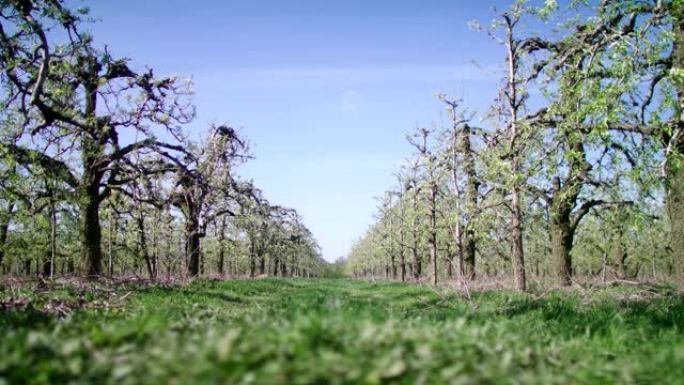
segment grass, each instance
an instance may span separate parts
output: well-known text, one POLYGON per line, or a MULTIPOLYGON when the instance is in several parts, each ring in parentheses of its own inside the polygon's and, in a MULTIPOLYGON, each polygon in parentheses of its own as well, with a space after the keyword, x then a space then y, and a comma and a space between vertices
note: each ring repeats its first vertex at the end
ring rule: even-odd
POLYGON ((492 384, 618 384, 684 383, 684 298, 665 290, 648 298, 630 299, 630 289, 609 289, 588 295, 575 292, 552 292, 542 298, 508 292, 475 292, 471 302, 424 287, 395 283, 374 283, 346 280, 288 280, 266 279, 247 281, 195 281, 184 287, 139 287, 116 292, 81 292, 71 287, 42 293, 25 290, 0 292, 5 304, 22 297, 19 305, 0 307, 0 384, 492 384))

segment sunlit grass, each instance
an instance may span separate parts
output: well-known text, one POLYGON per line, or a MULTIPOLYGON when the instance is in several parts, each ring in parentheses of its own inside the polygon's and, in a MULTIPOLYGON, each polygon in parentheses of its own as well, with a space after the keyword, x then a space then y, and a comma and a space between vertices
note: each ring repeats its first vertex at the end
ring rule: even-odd
POLYGON ((245 281, 196 281, 185 287, 130 287, 104 299, 96 292, 64 316, 45 314, 44 306, 52 297, 75 302, 85 295, 68 289, 40 294, 29 292, 3 292, 0 297, 23 296, 32 299, 28 306, 3 310, 0 319, 0 383, 18 384, 93 383, 102 384, 384 384, 463 384, 684 383, 684 299, 667 291, 645 298, 624 296, 620 289, 590 294, 556 292, 540 297, 509 292, 473 293, 470 303, 455 293, 435 292, 431 288, 394 283, 374 283, 344 280, 261 280, 245 281), (120 306, 115 299, 126 295, 120 306), (100 300, 98 307, 87 305, 100 300))

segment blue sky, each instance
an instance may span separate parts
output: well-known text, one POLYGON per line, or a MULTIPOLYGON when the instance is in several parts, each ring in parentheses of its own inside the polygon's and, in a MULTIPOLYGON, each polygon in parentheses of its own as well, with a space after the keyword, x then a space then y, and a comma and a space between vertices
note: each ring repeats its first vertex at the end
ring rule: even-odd
POLYGON ((467 28, 467 22, 476 18, 486 24, 495 16, 491 7, 507 8, 508 1, 423 0, 419 1, 297 1, 267 0, 182 1, 178 0, 144 1, 117 0, 80 3, 90 7, 92 15, 102 20, 89 27, 100 45, 106 43, 116 56, 131 57, 136 68, 153 67, 157 74, 179 74, 193 78, 198 118, 189 129, 202 130, 211 122, 228 122, 249 139, 256 159, 241 167, 240 174, 255 181, 272 202, 297 209, 320 243, 325 259, 332 260, 347 253, 352 241, 371 225, 378 197, 394 182, 392 173, 411 150, 405 143, 405 133, 418 125, 429 125, 442 119, 444 109, 434 96, 437 91, 464 98, 470 108, 482 111, 496 94, 498 71, 504 52, 484 34, 467 28))

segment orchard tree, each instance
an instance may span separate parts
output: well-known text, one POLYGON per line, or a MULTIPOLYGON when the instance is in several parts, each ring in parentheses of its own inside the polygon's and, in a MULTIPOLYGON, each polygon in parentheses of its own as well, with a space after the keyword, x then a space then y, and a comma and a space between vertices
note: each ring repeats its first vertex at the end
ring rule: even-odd
MULTIPOLYGON (((679 233, 678 221, 684 222, 684 214, 678 219, 678 210, 684 189, 677 184, 682 146, 681 132, 681 87, 677 89, 678 47, 683 46, 681 1, 638 1, 628 3, 607 0, 601 2, 586 20, 569 23, 563 19, 561 29, 566 34, 556 40, 533 37, 523 41, 524 52, 544 54, 533 63, 530 80, 545 74, 544 86, 551 91, 551 103, 540 124, 552 127, 555 140, 547 146, 562 149, 562 161, 556 157, 554 169, 565 169, 565 175, 555 175, 543 195, 551 210, 550 221, 556 274, 561 284, 570 285, 572 275, 571 251, 577 226, 593 206, 627 204, 622 199, 606 201, 594 192, 587 193, 586 189, 626 188, 618 182, 623 175, 638 175, 640 169, 648 169, 659 155, 648 147, 653 144, 662 148, 662 172, 665 188, 666 206, 672 229, 672 243, 675 256, 684 254, 684 234, 679 233), (594 153, 602 154, 597 160, 594 153)), ((644 178, 632 181, 641 188, 650 188, 644 178)), ((548 12, 537 12, 547 18, 548 12)))
POLYGON ((5 108, 20 113, 24 119, 13 143, 3 143, 3 152, 22 164, 49 169, 76 191, 81 214, 82 251, 89 276, 99 276, 102 271, 100 205, 114 189, 128 182, 132 174, 145 173, 150 170, 130 170, 129 158, 136 154, 159 150, 183 152, 183 148, 177 144, 161 141, 161 135, 173 141, 181 137, 180 127, 194 118, 194 110, 188 100, 189 85, 175 77, 156 78, 151 69, 138 73, 129 68, 128 60, 113 57, 107 49, 96 49, 90 36, 81 32, 79 27, 84 13, 69 11, 62 1, 21 1, 3 2, 1 9, 2 19, 0 26, 0 61, 3 70, 2 83, 5 92, 2 102, 5 108))
POLYGON ((485 178, 494 185, 501 199, 500 205, 508 210, 509 214, 507 219, 511 244, 511 260, 516 289, 522 291, 527 289, 523 239, 525 218, 524 209, 524 195, 531 171, 527 166, 526 162, 533 140, 534 134, 530 128, 531 117, 526 113, 529 95, 524 74, 525 69, 524 54, 521 40, 518 36, 518 27, 524 11, 523 3, 516 1, 509 11, 503 13, 500 17, 487 31, 491 37, 505 49, 506 57, 506 72, 495 110, 500 124, 489 137, 485 162, 487 168, 485 178), (496 31, 502 30, 501 37, 496 31))
POLYGON ((170 194, 169 202, 181 210, 185 220, 186 244, 186 258, 188 258, 188 276, 200 275, 201 239, 205 237, 208 225, 218 218, 225 215, 235 215, 235 209, 242 196, 251 193, 251 187, 237 181, 233 175, 235 166, 249 157, 246 143, 240 139, 232 128, 223 125, 211 128, 206 138, 198 145, 188 144, 188 156, 182 159, 163 152, 162 157, 171 161, 171 167, 175 167, 175 185, 170 194))
POLYGON ((446 95, 440 95, 440 100, 446 104, 451 126, 444 134, 445 140, 444 154, 446 167, 451 177, 451 187, 455 205, 454 210, 453 235, 458 261, 458 273, 461 281, 476 279, 476 253, 479 234, 476 228, 476 219, 479 215, 481 178, 476 167, 477 154, 474 142, 478 140, 480 129, 469 125, 470 117, 459 110, 459 101, 445 99, 446 95))

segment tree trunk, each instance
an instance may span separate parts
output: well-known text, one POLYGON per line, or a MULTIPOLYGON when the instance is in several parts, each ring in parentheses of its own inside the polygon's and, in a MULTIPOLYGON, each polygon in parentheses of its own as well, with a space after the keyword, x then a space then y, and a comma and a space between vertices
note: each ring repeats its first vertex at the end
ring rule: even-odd
POLYGON ((413 230, 413 246, 412 250, 413 254, 413 274, 415 282, 419 282, 422 271, 421 267, 421 263, 418 250, 419 243, 418 234, 418 225, 417 204, 417 198, 416 193, 414 193, 413 200, 413 213, 414 217, 413 230))
POLYGON ((453 276, 453 266, 454 256, 449 252, 447 252, 446 259, 447 272, 447 276, 450 280, 453 276))
POLYGON ((556 276, 561 286, 570 286, 572 282, 572 262, 570 253, 572 248, 574 235, 569 220, 567 213, 561 212, 553 212, 553 205, 551 215, 550 228, 552 243, 552 251, 554 262, 556 276))
MULTIPOLYGON (((464 253, 462 227, 462 213, 461 196, 458 185, 457 179, 456 166, 457 162, 456 159, 456 155, 454 155, 453 168, 453 182, 456 193, 456 217, 453 235, 455 247, 455 256, 458 263, 457 276, 461 284, 465 283, 466 279, 467 281, 464 253)), ((451 257, 449 265, 449 277, 452 276, 453 257, 451 257)))
POLYGON ((511 233, 512 237, 512 264, 516 289, 520 291, 526 291, 526 276, 524 262, 523 233, 522 209, 519 195, 519 191, 517 187, 513 187, 512 192, 512 202, 511 202, 513 210, 512 215, 512 229, 511 233))
POLYGON ((578 202, 578 198, 584 182, 581 181, 581 176, 591 168, 586 158, 587 156, 584 145, 581 141, 573 141, 566 132, 566 140, 573 153, 576 154, 569 163, 569 175, 562 183, 560 177, 554 177, 552 181, 552 191, 550 201, 548 201, 550 222, 549 228, 556 275, 558 282, 561 286, 571 286, 573 274, 571 252, 573 247, 574 237, 576 229, 583 217, 589 212, 589 208, 582 207, 573 214, 578 202))
MULTIPOLYGON (((667 165, 666 186, 666 204, 671 230, 672 240, 671 244, 676 278, 680 281, 684 280, 684 163, 684 133, 680 132, 680 136, 675 139, 674 154, 671 155, 667 165)), ((669 3, 673 29, 674 39, 672 54, 672 68, 678 71, 680 78, 684 72, 684 2, 674 0, 669 3)), ((679 104, 679 111, 674 112, 678 115, 677 129, 684 132, 684 81, 676 85, 679 104)))
POLYGON ((222 276, 224 275, 225 248, 224 242, 225 242, 226 221, 226 217, 223 216, 220 224, 218 238, 219 245, 218 266, 218 274, 222 276))
POLYGON ((15 202, 9 202, 5 213, 3 213, 0 224, 0 267, 3 267, 3 263, 5 252, 5 248, 9 232, 9 227, 11 219, 12 214, 15 206, 15 202))
POLYGON ((53 246, 54 238, 53 231, 54 227, 53 218, 54 205, 54 201, 51 201, 49 207, 50 205, 50 213, 49 211, 50 219, 50 235, 48 245, 48 247, 45 252, 41 266, 43 268, 37 272, 44 278, 50 277, 51 279, 53 269, 52 265, 53 261, 53 252, 55 251, 53 246))
POLYGON ((57 253, 57 214, 55 200, 51 198, 50 205, 50 225, 51 229, 50 240, 50 269, 49 274, 50 278, 53 278, 55 274, 55 270, 57 253))
MULTIPOLYGON (((199 253, 200 265, 200 275, 204 275, 205 273, 205 257, 203 253, 201 252, 201 248, 199 253)), ((201 243, 201 240, 200 241, 201 243)))
POLYGON ((681 281, 684 280, 684 168, 670 167, 667 178, 666 199, 666 206, 670 224, 671 232, 671 244, 676 278, 681 281))
POLYGON ((261 250, 259 252, 259 273, 260 275, 264 275, 266 272, 265 260, 265 256, 261 250))
POLYGON ((286 261, 287 261, 287 258, 285 258, 281 261, 280 265, 280 269, 281 277, 286 277, 288 272, 286 261))
POLYGON ((273 257, 273 276, 276 277, 277 277, 280 269, 280 262, 279 258, 275 257, 274 259, 273 257))
POLYGON ((67 274, 72 275, 75 273, 75 264, 74 257, 73 255, 69 255, 67 261, 66 266, 67 274))
MULTIPOLYGON (((101 168, 105 157, 104 148, 85 132, 81 139, 83 176, 82 181, 85 188, 82 200, 82 255, 87 267, 88 275, 92 277, 100 277, 102 269, 101 227, 99 217, 99 207, 103 198, 100 193, 101 182, 105 172, 101 168)), ((85 90, 84 100, 85 104, 84 112, 87 117, 97 121, 97 84, 93 84, 90 78, 84 82, 85 90)))
POLYGON ((186 254, 188 258, 188 271, 187 273, 189 277, 194 277, 200 275, 200 264, 201 240, 199 228, 199 224, 196 217, 190 215, 186 220, 186 254))
POLYGON ((38 274, 44 278, 48 278, 50 277, 50 273, 52 269, 51 264, 51 253, 49 248, 45 252, 43 259, 42 266, 42 271, 38 274))
POLYGON ((108 274, 109 278, 113 278, 114 268, 114 262, 115 234, 117 223, 116 219, 113 214, 114 210, 110 210, 109 214, 110 226, 108 237, 108 274))
POLYGON ((627 274, 626 265, 625 263, 628 255, 621 242, 616 244, 613 250, 614 255, 614 259, 616 266, 616 274, 618 279, 627 279, 627 274))
POLYGON ((475 269, 476 257, 476 241, 475 234, 474 230, 469 227, 473 224, 468 222, 468 228, 465 234, 464 245, 463 249, 464 269, 464 273, 465 277, 469 280, 474 280, 476 277, 475 269))
POLYGON ((183 252, 182 266, 179 266, 179 271, 188 270, 189 263, 189 258, 187 252, 188 249, 187 244, 187 235, 186 237, 184 233, 183 236, 179 236, 178 239, 178 247, 179 253, 183 252))
POLYGON ((159 210, 155 210, 153 217, 154 220, 152 228, 152 252, 150 256, 151 262, 152 272, 155 280, 158 275, 159 273, 160 255, 160 247, 159 243, 160 231, 160 227, 162 223, 159 214, 159 210))
POLYGON ((397 273, 396 258, 394 254, 392 249, 390 256, 391 275, 393 280, 396 280, 397 276, 397 273))
POLYGON ((391 275, 393 280, 396 280, 397 276, 396 257, 394 251, 394 244, 393 237, 394 233, 393 224, 393 214, 389 211, 391 208, 391 201, 388 209, 389 217, 389 251, 391 270, 391 275))
POLYGON ((526 291, 526 276, 524 262, 523 231, 523 217, 520 188, 520 181, 515 180, 521 173, 522 169, 521 164, 525 147, 520 147, 519 137, 518 114, 524 107, 524 97, 519 97, 518 92, 519 83, 517 78, 520 58, 514 33, 514 27, 518 21, 514 21, 508 16, 504 17, 507 30, 507 40, 506 45, 508 52, 508 76, 506 80, 506 90, 504 94, 509 113, 509 128, 510 134, 509 151, 511 151, 511 168, 514 178, 511 190, 511 209, 512 265, 516 289, 520 291, 526 291))
MULTIPOLYGON (((570 286, 572 282, 572 262, 570 253, 573 245, 574 231, 571 221, 572 220, 571 213, 572 209, 575 205, 577 194, 567 184, 561 185, 560 177, 554 177, 552 183, 552 192, 550 200, 548 201, 549 211, 549 226, 555 275, 558 281, 561 286, 570 286)), ((576 162, 571 163, 571 174, 573 166, 579 164, 576 162)))
POLYGON ((88 275, 92 277, 97 277, 101 275, 102 271, 101 228, 99 218, 99 196, 96 188, 89 189, 85 199, 86 200, 83 208, 82 221, 82 253, 83 259, 86 263, 88 275))
MULTIPOLYGON (((462 229, 461 210, 461 204, 457 202, 456 208, 457 212, 456 217, 456 221, 454 231, 454 239, 456 248, 456 252, 458 263, 458 277, 463 284, 467 278, 466 273, 464 253, 462 229)), ((456 198, 460 200, 460 195, 456 198)))
POLYGON ((437 239, 436 216, 436 204, 437 186, 434 182, 431 187, 430 200, 430 253, 432 268, 432 284, 436 286, 438 278, 437 273, 438 262, 437 261, 438 256, 437 253, 437 239))
POLYGON ((473 220, 475 216, 478 205, 478 191, 480 185, 475 167, 474 155, 470 140, 471 132, 470 126, 467 123, 464 127, 461 145, 461 151, 463 152, 464 160, 463 165, 465 174, 467 175, 466 194, 466 210, 469 218, 468 220, 463 247, 464 259, 464 271, 466 278, 473 281, 476 277, 475 269, 476 265, 476 253, 477 243, 473 220))
POLYGON ((412 250, 413 254, 413 274, 415 282, 419 281, 422 273, 421 268, 421 263, 418 250, 418 246, 416 242, 412 250))
POLYGON ((150 279, 154 280, 156 278, 154 270, 148 250, 146 234, 145 229, 144 218, 142 212, 139 212, 136 219, 137 224, 138 228, 138 237, 139 247, 144 259, 148 273, 150 279))
POLYGON ((254 278, 256 273, 256 258, 257 258, 255 250, 254 251, 253 241, 250 241, 250 273, 249 273, 251 278, 254 278))
MULTIPOLYGON (((404 228, 402 223, 400 230, 400 235, 399 256, 401 281, 405 283, 406 277, 406 260, 404 243, 405 237, 404 228)), ((403 219, 403 212, 402 214, 402 221, 403 219)))

